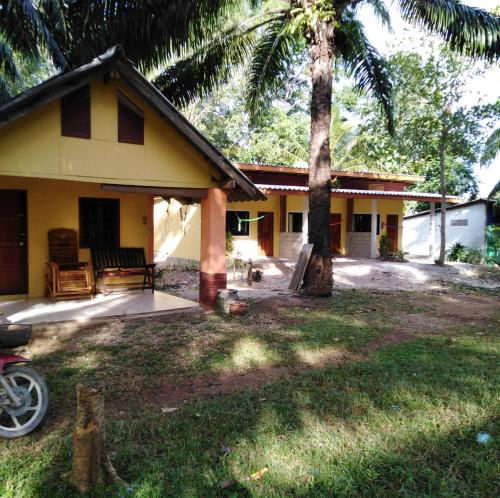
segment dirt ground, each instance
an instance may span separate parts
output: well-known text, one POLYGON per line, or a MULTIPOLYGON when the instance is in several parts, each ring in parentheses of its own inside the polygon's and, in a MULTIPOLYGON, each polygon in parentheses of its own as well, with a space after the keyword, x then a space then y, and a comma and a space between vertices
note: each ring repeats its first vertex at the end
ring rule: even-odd
MULTIPOLYGON (((340 289, 378 289, 392 291, 402 290, 413 291, 435 291, 451 285, 490 289, 500 289, 500 269, 483 265, 474 265, 463 263, 449 263, 441 268, 426 258, 410 258, 406 263, 397 263, 368 259, 356 259, 340 257, 334 259, 334 287, 340 289)), ((287 289, 295 267, 295 263, 276 258, 255 261, 255 268, 264 272, 261 282, 253 282, 251 286, 246 283, 246 271, 228 269, 228 287, 237 289, 241 298, 252 298, 259 299, 293 294, 287 289)), ((167 273, 165 277, 166 286, 165 290, 188 299, 196 300, 198 291, 198 272, 192 270, 167 273)))

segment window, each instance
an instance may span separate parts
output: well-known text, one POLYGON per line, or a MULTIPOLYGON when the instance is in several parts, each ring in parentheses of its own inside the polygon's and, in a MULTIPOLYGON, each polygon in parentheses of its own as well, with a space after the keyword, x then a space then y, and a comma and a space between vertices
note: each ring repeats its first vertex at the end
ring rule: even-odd
POLYGON ((249 236, 249 222, 240 220, 247 220, 251 217, 249 211, 226 211, 226 231, 230 233, 234 236, 249 236))
POLYGON ((289 212, 288 215, 288 232, 295 233, 301 233, 302 231, 303 219, 303 213, 299 212, 289 212))
POLYGON ((86 198, 80 198, 79 203, 80 233, 80 248, 110 248, 119 247, 120 243, 120 201, 116 199, 86 198))
MULTIPOLYGON (((371 232, 371 214, 354 214, 354 232, 371 232)), ((381 215, 377 214, 377 236, 380 231, 380 216, 381 215)))
POLYGON ((90 108, 90 92, 88 85, 66 96, 61 99, 61 135, 65 136, 90 139, 91 135, 90 108))
POLYGON ((138 107, 123 94, 119 91, 118 96, 118 141, 124 143, 144 145, 144 118, 143 111, 138 107))

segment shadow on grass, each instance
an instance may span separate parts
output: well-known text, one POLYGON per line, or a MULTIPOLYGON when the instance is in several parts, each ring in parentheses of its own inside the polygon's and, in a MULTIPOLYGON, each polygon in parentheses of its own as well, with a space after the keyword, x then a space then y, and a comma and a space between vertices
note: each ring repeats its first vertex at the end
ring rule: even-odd
MULTIPOLYGON (((257 391, 248 390, 210 400, 187 404, 169 416, 146 408, 133 419, 108 418, 110 443, 116 451, 115 462, 121 475, 134 486, 130 496, 143 497, 251 496, 281 497, 372 496, 495 496, 498 449, 498 356, 489 338, 472 338, 465 335, 449 346, 442 337, 427 338, 381 351, 369 361, 355 362, 301 374, 285 381, 276 382, 257 391), (480 430, 494 434, 493 442, 486 446, 477 445, 475 437, 480 430), (265 467, 270 471, 259 480, 250 482, 244 478, 265 467), (218 484, 226 479, 235 482, 222 491, 218 484), (220 446, 230 447, 232 452, 224 458, 220 446)), ((61 429, 60 435, 32 436, 34 446, 44 444, 42 459, 36 451, 28 452, 20 462, 11 454, 2 460, 0 477, 11 479, 9 484, 0 484, 0 496, 14 496, 16 480, 25 497, 70 497, 72 492, 61 483, 60 475, 69 469, 69 441, 66 430, 61 429)), ((116 488, 95 489, 94 497, 121 496, 116 488)))

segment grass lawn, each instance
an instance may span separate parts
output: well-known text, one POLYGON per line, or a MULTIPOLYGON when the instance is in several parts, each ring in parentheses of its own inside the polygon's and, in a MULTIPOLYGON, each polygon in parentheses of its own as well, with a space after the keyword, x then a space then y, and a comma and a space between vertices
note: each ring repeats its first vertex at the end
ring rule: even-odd
POLYGON ((337 292, 331 299, 253 302, 250 316, 240 319, 203 315, 173 319, 116 322, 56 338, 39 339, 33 346, 34 366, 45 374, 51 395, 50 410, 43 428, 27 438, 11 442, 0 441, 0 497, 73 497, 63 478, 70 466, 75 387, 78 382, 106 383, 108 441, 118 473, 132 486, 129 491, 108 485, 94 491, 93 497, 178 497, 327 497, 378 496, 495 497, 500 486, 499 295, 454 290, 438 295, 409 293, 337 292), (485 446, 476 442, 477 432, 487 432, 493 438, 485 446), (260 469, 268 469, 258 480, 247 479, 260 469), (174 413, 162 413, 165 406, 178 408, 174 413))

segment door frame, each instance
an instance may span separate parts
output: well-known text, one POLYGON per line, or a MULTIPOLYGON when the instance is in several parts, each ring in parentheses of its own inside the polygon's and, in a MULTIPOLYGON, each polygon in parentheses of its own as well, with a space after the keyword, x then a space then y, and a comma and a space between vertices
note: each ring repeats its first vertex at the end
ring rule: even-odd
POLYGON ((270 254, 264 255, 260 254, 261 248, 259 241, 259 234, 260 236, 259 228, 259 224, 261 220, 258 220, 257 225, 257 241, 259 256, 274 257, 274 211, 268 211, 264 212, 260 210, 257 214, 258 218, 265 215, 271 215, 270 218, 270 254))
POLYGON ((0 288, 0 296, 18 295, 29 294, 29 281, 28 274, 29 276, 28 259, 28 239, 29 241, 28 232, 28 199, 27 190, 17 189, 0 189, 0 196, 2 192, 14 192, 21 195, 21 206, 24 212, 24 224, 22 228, 24 228, 24 242, 22 254, 22 262, 24 269, 23 281, 19 290, 15 292, 3 292, 0 288))
POLYGON ((399 215, 395 214, 389 214, 387 215, 386 232, 387 236, 390 242, 390 251, 393 252, 399 249, 399 215), (392 228, 392 225, 390 225, 389 218, 392 217, 396 218, 396 223, 395 228, 392 228), (391 230, 391 234, 395 232, 395 249, 393 249, 392 243, 394 239, 394 238, 389 237, 389 230, 391 230))
POLYGON ((341 255, 342 253, 342 213, 332 213, 331 211, 330 216, 330 235, 331 239, 330 244, 330 248, 332 255, 341 255), (338 226, 339 228, 339 239, 338 241, 339 245, 338 252, 334 252, 333 249, 333 239, 332 235, 333 229, 333 225, 334 221, 333 220, 334 216, 338 216, 340 222, 338 226))

